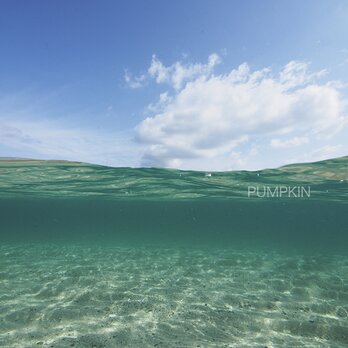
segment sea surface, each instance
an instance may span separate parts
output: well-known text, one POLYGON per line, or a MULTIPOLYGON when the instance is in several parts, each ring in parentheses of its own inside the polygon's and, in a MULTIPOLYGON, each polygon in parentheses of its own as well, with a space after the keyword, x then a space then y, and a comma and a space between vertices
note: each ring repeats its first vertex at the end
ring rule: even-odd
POLYGON ((76 162, 31 160, 4 158, 0 160, 0 347, 16 348, 33 347, 136 347, 180 348, 197 347, 314 347, 348 347, 348 156, 314 163, 296 164, 261 171, 205 172, 144 168, 113 168, 76 162))

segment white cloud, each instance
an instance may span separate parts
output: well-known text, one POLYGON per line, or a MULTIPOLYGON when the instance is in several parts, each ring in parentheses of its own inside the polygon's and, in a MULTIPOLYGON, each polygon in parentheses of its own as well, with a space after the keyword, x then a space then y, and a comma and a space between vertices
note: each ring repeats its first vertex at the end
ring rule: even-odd
POLYGON ((297 87, 301 85, 312 82, 314 80, 324 76, 327 72, 326 70, 322 70, 318 72, 313 73, 309 73, 308 70, 309 64, 305 62, 294 61, 290 61, 289 63, 285 65, 279 75, 279 80, 286 88, 297 87))
POLYGON ((132 76, 126 69, 124 76, 125 81, 128 86, 133 89, 135 89, 143 87, 144 84, 146 79, 146 75, 144 74, 137 77, 132 77, 132 76))
POLYGON ((141 122, 136 128, 138 141, 146 145, 142 165, 188 168, 193 169, 223 169, 236 167, 247 154, 245 148, 254 142, 267 137, 273 140, 272 147, 281 147, 300 146, 314 139, 330 137, 343 128, 347 121, 345 114, 346 103, 341 94, 338 84, 330 82, 324 83, 317 82, 325 71, 309 73, 307 63, 291 61, 276 75, 269 68, 254 71, 245 63, 227 74, 213 76, 213 68, 220 59, 210 58, 207 65, 198 64, 186 66, 183 73, 178 67, 182 66, 180 62, 166 67, 154 57, 150 73, 158 83, 169 83, 177 89, 173 95, 165 94, 153 110, 154 114, 141 122), (307 136, 302 138, 301 133, 307 136))
POLYGON ((178 90, 182 87, 183 83, 192 79, 198 76, 209 76, 212 72, 213 68, 220 63, 220 59, 217 54, 213 54, 209 56, 207 64, 195 63, 197 64, 190 64, 184 65, 183 63, 179 62, 167 67, 154 55, 152 59, 151 65, 148 71, 149 75, 155 79, 157 83, 166 83, 172 86, 178 90))
POLYGON ((152 78, 159 84, 167 84, 178 90, 182 87, 184 83, 193 79, 198 76, 203 77, 201 76, 209 77, 215 66, 220 63, 220 57, 214 53, 210 55, 206 64, 197 63, 193 64, 185 64, 182 62, 177 62, 170 66, 166 66, 154 55, 152 56, 152 60, 147 73, 133 78, 126 70, 125 76, 125 80, 128 86, 132 88, 138 88, 143 86, 145 81, 152 78))
POLYGON ((169 96, 168 92, 165 92, 160 94, 159 99, 157 102, 153 104, 149 104, 147 108, 147 111, 152 112, 159 112, 168 104, 172 101, 172 97, 170 96, 169 96))
POLYGON ((303 144, 305 144, 309 142, 309 139, 306 137, 296 137, 289 139, 285 140, 277 139, 272 139, 270 144, 271 144, 272 147, 277 148, 289 148, 299 146, 303 144))

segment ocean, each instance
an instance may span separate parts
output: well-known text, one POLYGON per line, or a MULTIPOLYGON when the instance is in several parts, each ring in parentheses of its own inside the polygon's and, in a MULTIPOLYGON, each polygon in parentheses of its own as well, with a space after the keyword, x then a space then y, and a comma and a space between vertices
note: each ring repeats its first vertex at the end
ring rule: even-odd
POLYGON ((298 164, 258 171, 204 172, 149 168, 113 168, 76 162, 0 159, 0 347, 164 347, 348 347, 348 156, 314 163, 298 164))

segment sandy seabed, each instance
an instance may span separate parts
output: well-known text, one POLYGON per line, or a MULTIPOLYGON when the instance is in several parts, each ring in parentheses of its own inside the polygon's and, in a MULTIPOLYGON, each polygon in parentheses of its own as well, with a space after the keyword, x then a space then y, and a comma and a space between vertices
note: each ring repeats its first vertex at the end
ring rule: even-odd
POLYGON ((21 347, 158 347, 316 347, 348 347, 348 256, 340 255, 309 254, 255 250, 169 248, 153 247, 111 247, 75 245, 19 244, 1 244, 0 249, 0 347, 21 347))

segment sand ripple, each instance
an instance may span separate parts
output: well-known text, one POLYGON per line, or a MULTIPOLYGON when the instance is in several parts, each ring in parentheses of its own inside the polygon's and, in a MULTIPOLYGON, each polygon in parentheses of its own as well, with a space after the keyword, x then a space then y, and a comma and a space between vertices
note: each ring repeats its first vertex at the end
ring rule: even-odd
POLYGON ((264 251, 255 252, 222 249, 218 250, 167 249, 156 247, 109 247, 34 245, 2 245, 0 251, 0 347, 159 347, 344 347, 348 347, 348 258, 341 255, 309 255, 264 251))

